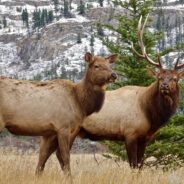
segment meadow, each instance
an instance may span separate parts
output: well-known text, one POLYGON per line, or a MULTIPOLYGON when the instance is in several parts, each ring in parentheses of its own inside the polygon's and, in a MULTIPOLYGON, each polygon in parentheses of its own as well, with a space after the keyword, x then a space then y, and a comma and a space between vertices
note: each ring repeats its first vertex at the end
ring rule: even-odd
MULTIPOLYGON (((95 159, 93 154, 71 154, 71 164, 73 179, 73 184, 184 184, 184 168, 179 168, 175 170, 170 170, 165 172, 161 169, 149 168, 145 168, 141 171, 135 170, 131 170, 127 162, 120 161, 116 162, 112 159, 108 159, 97 153, 95 159)), ((11 149, 0 149, 0 184, 63 184, 67 183, 54 154, 52 156, 47 163, 44 173, 39 177, 35 177, 35 170, 38 158, 38 153, 33 151, 28 151, 24 152, 18 151, 11 149)))

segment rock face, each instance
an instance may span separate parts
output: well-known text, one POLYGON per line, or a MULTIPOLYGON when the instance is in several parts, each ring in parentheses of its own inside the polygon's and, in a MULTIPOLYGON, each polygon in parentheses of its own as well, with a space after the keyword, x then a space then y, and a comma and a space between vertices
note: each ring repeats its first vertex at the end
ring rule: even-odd
POLYGON ((78 22, 64 23, 59 23, 55 24, 54 24, 47 27, 39 32, 35 33, 34 34, 21 39, 17 41, 17 48, 18 56, 24 61, 34 62, 36 60, 42 58, 40 59, 47 60, 52 60, 67 49, 72 46, 74 42, 77 42, 77 37, 79 32, 82 39, 86 36, 86 32, 89 32, 89 28, 91 24, 90 22, 76 23, 78 22))

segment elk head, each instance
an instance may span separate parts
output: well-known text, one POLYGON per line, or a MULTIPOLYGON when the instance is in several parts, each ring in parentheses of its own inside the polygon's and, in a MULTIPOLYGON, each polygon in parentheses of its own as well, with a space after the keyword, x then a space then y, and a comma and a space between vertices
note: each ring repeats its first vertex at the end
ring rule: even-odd
POLYGON ((117 77, 117 76, 112 70, 110 66, 110 65, 116 61, 118 55, 114 54, 107 57, 94 56, 90 53, 86 53, 85 56, 85 61, 88 62, 88 67, 87 71, 86 76, 90 82, 94 85, 104 85, 111 82, 114 82, 117 77))
POLYGON ((165 96, 166 95, 170 95, 178 91, 178 80, 184 76, 184 71, 178 71, 178 69, 182 69, 184 66, 184 64, 179 65, 179 56, 174 67, 174 69, 163 69, 160 59, 160 57, 158 57, 158 61, 156 62, 151 59, 146 52, 146 49, 144 45, 143 39, 143 35, 145 26, 148 19, 148 14, 147 16, 144 23, 142 25, 142 15, 140 18, 138 25, 138 42, 141 49, 141 54, 135 50, 133 43, 132 44, 132 49, 135 54, 139 57, 146 60, 152 65, 159 69, 160 70, 156 72, 155 70, 150 70, 150 72, 153 76, 157 78, 158 89, 161 94, 165 96))

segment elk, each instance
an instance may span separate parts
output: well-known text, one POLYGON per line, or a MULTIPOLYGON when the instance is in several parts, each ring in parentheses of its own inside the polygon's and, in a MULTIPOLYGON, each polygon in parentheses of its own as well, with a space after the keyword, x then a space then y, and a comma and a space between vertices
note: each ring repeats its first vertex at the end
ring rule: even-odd
POLYGON ((94 112, 98 112, 101 108, 103 104, 105 95, 105 85, 110 82, 112 82, 116 79, 116 75, 110 67, 111 63, 115 62, 117 55, 112 55, 105 57, 94 56, 89 53, 85 53, 85 60, 88 64, 86 72, 82 80, 78 83, 74 83, 71 81, 63 80, 59 79, 50 81, 40 82, 17 80, 4 77, 0 77, 0 130, 7 128, 12 133, 18 135, 43 136, 40 148, 39 160, 36 173, 40 174, 44 167, 45 163, 53 149, 53 145, 49 144, 52 142, 54 136, 57 136, 59 153, 58 157, 63 164, 63 169, 67 175, 70 175, 70 156, 69 151, 70 146, 76 137, 84 119, 86 117, 94 112))
POLYGON ((92 115, 86 118, 79 133, 83 138, 88 138, 92 140, 117 140, 124 141, 128 157, 129 163, 132 168, 142 168, 145 148, 148 142, 150 142, 158 130, 166 124, 171 116, 175 113, 179 102, 179 87, 178 80, 184 76, 184 71, 177 71, 183 68, 184 64, 179 64, 179 57, 173 69, 163 69, 160 59, 158 62, 151 59, 146 52, 146 49, 144 45, 143 38, 144 29, 148 18, 148 15, 142 25, 142 17, 141 15, 138 25, 138 42, 142 53, 137 52, 132 43, 132 49, 137 56, 147 61, 160 70, 157 72, 151 69, 151 73, 157 80, 148 87, 132 86, 126 86, 113 91, 109 91, 106 93, 106 97, 103 108, 101 109, 100 113, 92 115))
MULTIPOLYGON (((179 102, 179 87, 178 80, 184 76, 184 72, 178 70, 183 68, 184 64, 179 64, 179 57, 173 69, 163 69, 160 59, 156 62, 150 58, 146 52, 146 49, 144 45, 143 38, 144 29, 148 18, 148 15, 143 24, 142 23, 142 16, 140 19, 138 25, 138 40, 142 53, 136 51, 132 44, 132 48, 135 54, 149 62, 152 65, 159 69, 158 71, 151 70, 151 73, 157 80, 147 87, 133 86, 128 86, 122 87, 116 90, 106 92, 106 97, 102 108, 99 113, 88 116, 84 121, 80 130, 79 135, 83 138, 88 138, 92 140, 117 140, 125 142, 125 147, 127 152, 129 163, 132 168, 141 168, 143 165, 143 160, 145 148, 148 142, 152 140, 158 130, 166 124, 171 116, 175 113, 179 102)), ((53 144, 57 150, 55 155, 59 155, 59 149, 57 147, 58 142, 56 136, 53 140, 53 144)))

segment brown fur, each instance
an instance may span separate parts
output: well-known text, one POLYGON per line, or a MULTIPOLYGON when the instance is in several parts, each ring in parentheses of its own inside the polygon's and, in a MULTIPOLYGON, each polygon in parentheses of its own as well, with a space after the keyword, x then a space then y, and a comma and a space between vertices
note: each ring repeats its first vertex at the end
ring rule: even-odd
POLYGON ((69 148, 76 136, 80 128, 84 118, 91 113, 99 111, 103 103, 105 90, 105 85, 115 79, 112 71, 110 67, 111 60, 111 56, 109 56, 110 59, 99 57, 95 57, 88 53, 85 55, 85 59, 89 64, 85 75, 81 82, 76 84, 70 81, 64 80, 56 80, 45 82, 35 82, 11 79, 2 77, 0 79, 0 131, 6 127, 11 132, 18 135, 24 135, 43 136, 41 144, 39 160, 37 168, 37 173, 40 173, 43 169, 49 154, 52 153, 53 148, 50 144, 54 136, 58 136, 59 153, 58 157, 63 164, 63 168, 67 173, 70 172, 70 165, 69 148))

